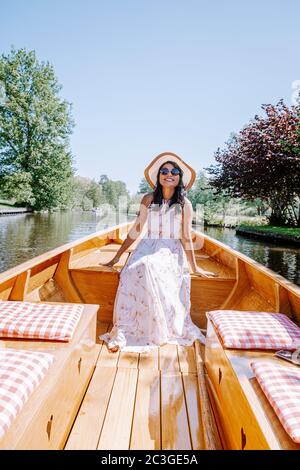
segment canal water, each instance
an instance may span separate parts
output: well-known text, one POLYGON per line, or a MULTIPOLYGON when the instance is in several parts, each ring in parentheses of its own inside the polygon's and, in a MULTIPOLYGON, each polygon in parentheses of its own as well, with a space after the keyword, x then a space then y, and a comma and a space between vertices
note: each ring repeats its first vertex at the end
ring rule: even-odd
MULTIPOLYGON (((123 217, 119 222, 114 214, 106 217, 101 217, 91 212, 64 212, 33 214, 24 214, 0 217, 0 273, 38 255, 69 242, 73 241, 107 227, 126 221, 126 213, 123 217)), ((236 235, 234 229, 209 227, 204 230, 211 237, 221 241, 236 250, 243 253, 267 267, 280 274, 300 286, 300 249, 286 246, 277 246, 273 243, 244 238, 236 235)), ((132 221, 134 215, 127 218, 132 221)))

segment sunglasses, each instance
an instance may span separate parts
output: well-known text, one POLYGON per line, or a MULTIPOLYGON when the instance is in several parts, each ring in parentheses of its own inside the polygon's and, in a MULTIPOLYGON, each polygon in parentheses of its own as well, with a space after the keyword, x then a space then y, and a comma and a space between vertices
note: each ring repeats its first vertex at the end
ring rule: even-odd
POLYGON ((178 175, 180 174, 180 170, 176 168, 174 168, 170 170, 168 168, 164 167, 165 168, 160 169, 160 173, 164 175, 166 175, 170 173, 173 175, 178 175))

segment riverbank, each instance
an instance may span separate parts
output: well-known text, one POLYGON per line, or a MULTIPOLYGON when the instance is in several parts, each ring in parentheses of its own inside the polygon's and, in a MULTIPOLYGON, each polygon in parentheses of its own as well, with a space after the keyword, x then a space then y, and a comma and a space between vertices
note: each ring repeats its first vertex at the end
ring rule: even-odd
POLYGON ((12 208, 8 209, 0 209, 0 216, 9 215, 14 215, 28 213, 32 213, 32 211, 27 209, 19 208, 10 209, 12 208))
POLYGON ((17 207, 10 205, 6 205, 0 204, 0 216, 3 215, 13 215, 26 213, 30 213, 33 211, 25 207, 17 207))
POLYGON ((252 238, 261 239, 271 241, 277 244, 290 244, 294 246, 300 246, 300 228, 279 227, 273 226, 252 226, 243 225, 236 227, 236 234, 252 238))

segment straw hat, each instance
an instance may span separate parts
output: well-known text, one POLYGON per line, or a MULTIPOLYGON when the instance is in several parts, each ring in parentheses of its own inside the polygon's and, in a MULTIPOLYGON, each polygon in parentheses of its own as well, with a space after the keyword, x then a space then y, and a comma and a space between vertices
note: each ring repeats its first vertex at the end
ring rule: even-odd
POLYGON ((176 162, 180 167, 183 173, 182 180, 186 190, 190 189, 194 182, 196 177, 196 171, 191 167, 178 156, 171 152, 164 152, 155 157, 146 168, 144 172, 145 177, 150 186, 154 189, 156 185, 158 169, 159 169, 161 165, 169 160, 176 162))

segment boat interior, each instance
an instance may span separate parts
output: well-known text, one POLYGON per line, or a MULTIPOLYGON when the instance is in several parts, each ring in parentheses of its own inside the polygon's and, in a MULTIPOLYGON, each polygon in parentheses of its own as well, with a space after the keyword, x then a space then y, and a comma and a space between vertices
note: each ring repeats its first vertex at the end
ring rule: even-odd
POLYGON ((268 358, 272 361, 280 361, 273 352, 224 349, 211 322, 207 320, 206 312, 213 310, 233 310, 283 313, 295 323, 300 325, 300 288, 246 256, 197 231, 192 232, 197 263, 204 269, 218 273, 217 278, 205 278, 191 274, 191 317, 200 328, 207 330, 207 341, 205 347, 197 341, 189 347, 166 344, 148 353, 110 352, 98 336, 111 328, 114 302, 119 280, 120 272, 133 251, 138 240, 121 257, 119 263, 112 268, 100 265, 111 259, 127 235, 130 225, 125 223, 60 247, 0 274, 0 301, 16 301, 61 304, 81 303, 85 307, 75 334, 69 344, 35 340, 1 339, 0 347, 29 349, 52 352, 56 360, 47 377, 34 392, 0 442, 1 449, 141 449, 145 450, 208 449, 300 449, 287 433, 257 383, 250 366, 250 360, 268 358))

